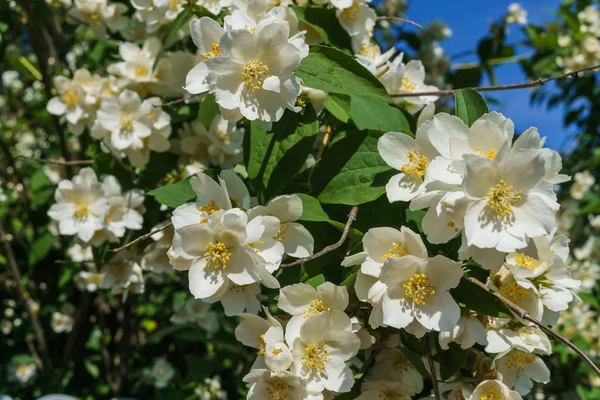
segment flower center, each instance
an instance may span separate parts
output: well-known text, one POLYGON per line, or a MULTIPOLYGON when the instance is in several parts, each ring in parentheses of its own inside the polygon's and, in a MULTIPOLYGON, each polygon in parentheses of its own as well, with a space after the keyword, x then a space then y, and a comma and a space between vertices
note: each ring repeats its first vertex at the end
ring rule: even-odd
POLYGON ((290 228, 289 224, 284 222, 280 222, 280 229, 273 238, 275 240, 282 242, 286 239, 287 234, 291 228, 290 228))
POLYGON ((304 350, 305 355, 302 361, 302 365, 318 371, 319 372, 323 372, 326 363, 330 361, 331 358, 327 356, 327 345, 324 343, 309 343, 304 350))
POLYGON ((258 351, 257 354, 259 356, 264 356, 266 351, 265 349, 266 341, 264 336, 266 335, 262 334, 259 336, 259 340, 260 344, 256 347, 258 351))
POLYGON ((379 53, 378 45, 374 45, 369 43, 362 43, 359 51, 361 55, 367 58, 371 59, 375 59, 379 53))
POLYGON ((206 218, 211 215, 220 210, 220 207, 216 204, 214 200, 211 200, 210 202, 198 208, 204 215, 205 220, 204 218, 200 223, 202 224, 206 224, 207 222, 206 218))
POLYGON ((381 391, 379 396, 378 399, 383 400, 390 400, 405 399, 406 397, 405 395, 397 392, 391 389, 385 389, 381 391))
POLYGON ((264 80, 268 73, 268 66, 256 59, 246 62, 244 70, 242 73, 242 78, 246 86, 254 90, 259 90, 263 86, 264 80))
POLYGON ((528 256, 520 252, 515 261, 516 261, 517 265, 533 270, 538 266, 538 260, 530 256, 528 256))
POLYGON ((88 202, 84 200, 79 200, 75 202, 74 211, 74 216, 77 218, 82 218, 86 217, 89 213, 88 202))
POLYGON ((134 73, 136 77, 141 78, 147 77, 149 74, 149 70, 147 66, 143 65, 136 65, 134 68, 134 73))
POLYGON ((212 51, 206 53, 203 58, 203 61, 205 61, 210 58, 215 56, 219 56, 221 55, 220 48, 219 44, 215 43, 212 43, 211 48, 212 46, 212 51))
POLYGON ((120 121, 120 125, 121 129, 126 131, 130 131, 133 129, 133 125, 134 119, 132 115, 128 113, 126 113, 121 116, 120 121))
POLYGON ((265 390, 272 400, 284 400, 288 399, 289 395, 288 389, 289 387, 287 384, 279 380, 273 380, 270 384, 265 390))
POLYGON ((228 250, 226 246, 221 242, 217 242, 217 244, 213 244, 212 242, 206 246, 206 250, 203 256, 207 258, 207 266, 213 267, 215 269, 225 269, 229 260, 230 260, 231 254, 228 250))
POLYGON ((327 312, 331 311, 331 308, 326 305, 323 301, 319 299, 314 299, 316 300, 311 301, 309 308, 305 311, 304 316, 305 319, 309 318, 321 312, 327 312))
POLYGON ((172 10, 176 10, 180 4, 182 0, 169 0, 169 9, 172 10))
POLYGON ((74 92, 69 90, 64 94, 61 97, 61 99, 67 108, 69 108, 73 107, 77 105, 78 101, 77 97, 74 92))
POLYGON ((507 368, 516 370, 519 372, 525 372, 525 366, 534 362, 536 357, 532 354, 530 354, 520 351, 513 351, 506 356, 504 363, 507 368))
POLYGON ((414 304, 419 305, 425 305, 428 297, 434 294, 437 288, 437 285, 429 283, 429 277, 425 274, 421 273, 415 273, 410 279, 410 280, 402 285, 405 290, 405 297, 412 298, 414 304))
POLYGON ((238 293, 243 292, 241 293, 245 293, 248 285, 240 285, 232 284, 229 289, 231 291, 238 293))
POLYGON ((513 189, 513 186, 506 184, 502 178, 500 182, 490 189, 487 195, 482 198, 487 199, 487 206, 493 209, 498 216, 505 217, 512 215, 512 207, 522 200, 522 191, 513 189))
POLYGON ((492 160, 496 157, 497 153, 496 149, 494 148, 488 151, 487 156, 486 154, 485 156, 480 147, 476 147, 476 152, 482 157, 492 160))
POLYGON ((342 14, 341 14, 343 18, 348 19, 346 20, 354 21, 357 19, 358 15, 360 12, 360 7, 357 2, 353 2, 352 6, 349 7, 343 10, 342 14))
POLYGON ((401 171, 415 179, 421 178, 425 174, 428 162, 428 159, 417 151, 411 151, 407 154, 408 158, 408 162, 401 167, 401 171))
POLYGON ((417 84, 413 82, 407 77, 403 77, 401 84, 403 90, 410 93, 414 93, 416 91, 417 85, 417 84))
POLYGON ((407 371, 409 367, 409 363, 407 359, 403 356, 399 355, 393 359, 392 364, 395 370, 399 372, 403 372, 407 371))
POLYGON ((447 224, 447 226, 454 229, 454 232, 458 232, 460 230, 456 227, 456 223, 453 221, 449 221, 447 224))
POLYGON ((388 253, 384 254, 381 258, 382 262, 383 261, 389 258, 401 257, 406 255, 409 253, 408 252, 405 248, 401 242, 395 243, 397 242, 393 242, 391 247, 388 251, 388 253))
POLYGON ((527 290, 515 282, 511 283, 502 285, 501 291, 502 295, 508 299, 513 302, 518 303, 529 296, 529 294, 527 290))
POLYGON ((485 392, 481 395, 480 400, 502 400, 505 398, 504 397, 502 393, 498 387, 491 385, 489 385, 485 390, 485 392))

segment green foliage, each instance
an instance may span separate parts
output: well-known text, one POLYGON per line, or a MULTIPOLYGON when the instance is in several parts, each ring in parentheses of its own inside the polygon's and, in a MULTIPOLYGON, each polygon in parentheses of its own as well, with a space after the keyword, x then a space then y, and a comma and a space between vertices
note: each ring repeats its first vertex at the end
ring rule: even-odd
POLYGON ((315 7, 310 7, 292 6, 299 20, 305 23, 315 30, 322 37, 325 44, 351 50, 351 41, 347 32, 343 29, 338 20, 335 8, 315 7))
POLYGON ((384 101, 363 96, 353 96, 351 99, 351 111, 352 119, 356 125, 361 130, 371 129, 386 132, 390 131, 410 133, 410 126, 406 117, 402 111, 398 108, 388 104, 384 101))
POLYGON ((466 88, 455 93, 456 115, 468 126, 470 126, 484 114, 489 112, 488 105, 479 92, 470 88, 466 88))
POLYGON ((188 202, 193 200, 195 197, 195 193, 190 184, 190 179, 189 177, 178 182, 162 186, 146 193, 147 195, 152 196, 161 204, 165 205, 172 208, 175 208, 188 202))

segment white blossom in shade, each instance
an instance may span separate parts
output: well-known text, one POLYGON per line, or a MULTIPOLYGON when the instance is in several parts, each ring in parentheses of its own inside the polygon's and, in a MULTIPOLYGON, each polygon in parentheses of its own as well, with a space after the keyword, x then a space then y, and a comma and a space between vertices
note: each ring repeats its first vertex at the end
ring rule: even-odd
POLYGON ((360 350, 369 349, 376 341, 375 337, 370 334, 369 330, 365 328, 363 322, 356 317, 352 317, 351 320, 352 325, 351 327, 351 331, 356 334, 359 338, 361 343, 360 350))
POLYGON ((508 254, 506 258, 506 264, 510 269, 517 283, 527 289, 532 289, 541 297, 541 301, 547 309, 556 312, 567 310, 569 302, 581 300, 573 291, 581 287, 581 282, 570 278, 570 268, 565 264, 569 251, 569 239, 561 234, 553 237, 544 236, 532 238, 527 247, 508 254))
POLYGON ((518 3, 511 3, 508 8, 508 14, 506 18, 506 23, 513 23, 522 25, 526 25, 528 23, 527 16, 527 11, 518 3))
POLYGON ((93 254, 92 247, 90 246, 81 245, 80 243, 75 243, 67 250, 67 254, 72 261, 77 262, 93 261, 93 254))
POLYGON ((591 259, 595 252, 597 237, 593 236, 590 236, 581 247, 574 248, 573 254, 577 260, 583 261, 591 259))
POLYGON ((64 180, 59 183, 55 195, 56 203, 51 206, 48 212, 49 217, 58 222, 60 235, 76 235, 82 242, 86 243, 90 241, 94 235, 96 231, 102 229, 104 218, 109 208, 109 204, 103 193, 101 185, 98 181, 96 174, 91 168, 83 168, 79 173, 70 180, 64 180))
POLYGON ((75 276, 74 280, 75 284, 79 290, 83 291, 87 291, 91 293, 96 292, 98 288, 102 283, 104 279, 104 274, 91 271, 81 271, 75 276))
POLYGON ((499 354, 494 358, 494 363, 499 374, 501 374, 503 383, 516 391, 521 395, 525 395, 529 393, 533 386, 533 381, 547 384, 550 380, 550 371, 541 358, 533 354, 516 349, 513 349, 507 352, 499 354))
POLYGON ((0 332, 5 335, 9 335, 12 332, 13 328, 13 324, 9 320, 3 319, 1 320, 0 321, 0 332))
POLYGON ((24 385, 29 383, 35 378, 37 371, 35 364, 33 362, 23 361, 10 364, 8 368, 8 374, 9 372, 8 381, 14 381, 16 380, 19 384, 24 385))
MULTIPOLYGON (((172 226, 158 232, 151 236, 153 242, 145 248, 139 264, 143 270, 150 271, 156 273, 166 273, 172 270, 167 253, 172 243, 174 231, 172 226)), ((161 224, 153 227, 152 231, 165 226, 168 222, 164 222, 161 224)))
POLYGON ((51 114, 59 116, 64 115, 67 122, 69 131, 76 135, 80 135, 84 130, 89 115, 87 110, 85 90, 76 82, 60 75, 54 78, 54 85, 57 92, 57 96, 50 99, 46 107, 47 111, 51 114))
MULTIPOLYGON (((222 291, 212 298, 215 298, 221 302, 226 316, 234 316, 244 312, 251 314, 258 314, 260 310, 261 304, 257 297, 261 292, 259 284, 237 285, 231 282, 229 282, 225 290, 220 290, 222 291)), ((212 300, 210 297, 207 301, 212 300)))
POLYGON ((423 377, 419 372, 404 355, 400 349, 385 348, 376 354, 375 359, 375 363, 369 371, 366 381, 383 381, 400 382, 414 388, 417 393, 422 392, 424 385, 423 377))
POLYGON ((338 5, 348 5, 342 9, 338 8, 336 11, 336 15, 341 25, 348 33, 351 37, 358 36, 361 38, 367 38, 372 36, 377 16, 375 10, 368 5, 369 0, 352 0, 352 3, 348 0, 335 0, 338 5))
POLYGON ((196 0, 196 4, 205 8, 211 13, 216 16, 221 13, 222 9, 231 7, 232 3, 232 0, 196 0))
POLYGON ((302 283, 290 285, 280 289, 278 307, 292 316, 286 327, 286 343, 292 343, 299 336, 301 327, 307 320, 321 313, 327 313, 331 318, 335 319, 339 327, 343 327, 343 330, 350 330, 352 326, 350 319, 344 311, 348 305, 349 299, 348 293, 346 287, 334 285, 330 282, 324 282, 315 289, 310 285, 302 283))
POLYGON ((259 369, 268 368, 272 371, 277 372, 282 372, 287 370, 292 363, 292 353, 284 341, 284 331, 282 325, 264 308, 266 319, 260 317, 252 314, 240 314, 244 319, 236 328, 235 333, 236 339, 245 345, 256 349, 258 357, 251 369, 259 369))
POLYGON ((190 124, 184 125, 184 129, 180 133, 180 139, 177 143, 178 147, 178 153, 188 162, 199 162, 206 166, 214 165, 223 168, 232 168, 243 160, 243 152, 242 145, 244 133, 244 129, 240 128, 224 119, 219 113, 211 123, 208 130, 202 124, 199 120, 194 121, 190 124))
POLYGON ((132 257, 125 252, 120 252, 107 263, 100 271, 103 276, 103 279, 100 288, 105 289, 110 289, 112 293, 116 295, 121 294, 126 297, 128 293, 143 293, 145 289, 145 284, 142 273, 141 267, 129 257, 132 257))
POLYGON ((58 312, 52 312, 51 326, 54 332, 59 333, 68 333, 73 329, 73 325, 74 321, 72 317, 68 315, 58 312))
POLYGON ((574 178, 575 182, 571 185, 570 189, 570 193, 571 197, 578 200, 582 199, 584 195, 588 192, 595 183, 595 178, 589 171, 585 170, 586 171, 575 173, 574 178))
POLYGON ((301 327, 299 336, 294 340, 292 352, 293 360, 292 371, 302 377, 306 382, 307 390, 312 393, 320 393, 326 389, 333 392, 342 393, 350 391, 354 383, 352 372, 345 362, 356 355, 360 347, 360 340, 353 332, 341 329, 336 319, 326 313, 320 313, 307 320, 301 327))
POLYGON ((158 358, 160 359, 155 359, 151 369, 144 371, 146 375, 153 379, 154 386, 159 389, 166 388, 175 375, 175 370, 171 364, 167 360, 163 358, 158 358))
POLYGON ((417 129, 415 140, 402 132, 388 132, 381 137, 378 142, 378 150, 380 155, 389 166, 401 172, 392 177, 386 186, 386 194, 390 202, 401 201, 410 201, 414 199, 425 192, 425 186, 429 180, 428 173, 428 167, 432 160, 439 155, 436 149, 432 146, 428 137, 427 122, 417 129))
POLYGON ((319 398, 308 395, 303 380, 298 376, 290 372, 283 371, 281 372, 274 372, 264 369, 253 369, 242 379, 251 386, 246 399, 250 400, 279 399, 292 400, 306 400, 304 399, 318 400, 319 398))
POLYGON ((388 286, 383 298, 383 320, 384 324, 398 328, 404 328, 416 319, 423 327, 429 330, 442 331, 452 330, 460 318, 460 309, 448 291, 457 286, 462 276, 461 264, 439 255, 426 260, 413 256, 407 256, 388 259, 380 275, 380 280, 388 286))
POLYGON ((510 325, 511 319, 507 318, 489 318, 487 328, 487 339, 488 343, 485 349, 486 353, 501 353, 506 352, 513 348, 519 349, 529 353, 534 352, 547 355, 551 354, 552 350, 550 341, 544 332, 539 327, 535 326, 517 325, 518 326, 510 325))
POLYGON ((285 249, 285 254, 293 257, 300 258, 307 257, 313 254, 314 248, 314 239, 308 230, 301 224, 295 221, 299 220, 303 212, 303 204, 301 199, 296 195, 282 195, 274 198, 269 201, 266 206, 258 206, 248 211, 250 218, 254 218, 255 216, 266 215, 276 217, 280 222, 280 226, 273 239, 282 243, 285 249))
POLYGON ((480 383, 474 390, 471 396, 466 399, 467 400, 493 399, 506 400, 522 400, 522 397, 516 392, 512 390, 501 381, 497 380, 487 380, 480 383))
POLYGON ((472 201, 465 214, 465 233, 467 244, 483 248, 494 248, 500 251, 511 251, 526 246, 526 238, 550 234, 555 226, 554 212, 558 208, 548 203, 555 202, 538 189, 545 174, 544 159, 537 150, 521 149, 511 153, 499 163, 485 158, 474 159, 466 163, 465 177, 462 188, 472 201))
MULTIPOLYGON (((396 57, 392 62, 388 64, 389 68, 379 79, 390 94, 406 94, 431 92, 435 92, 439 90, 437 87, 425 84, 425 69, 422 62, 418 60, 412 60, 405 64, 401 61, 403 57, 396 57)), ((422 95, 424 96, 400 97, 395 98, 396 102, 403 105, 410 114, 415 114, 428 104, 438 100, 438 96, 432 95, 422 95)))
POLYGON ((600 230, 600 215, 594 215, 590 214, 589 216, 588 214, 588 220, 591 227, 598 230, 599 228, 600 230))
POLYGON ((189 298, 173 317, 172 322, 176 324, 189 323, 193 323, 197 325, 207 332, 207 337, 212 337, 219 330, 220 326, 217 312, 211 309, 211 305, 201 300, 189 298))
POLYGON ((485 327, 480 320, 474 315, 469 314, 461 316, 455 327, 450 331, 444 331, 439 333, 439 343, 441 348, 445 350, 449 349, 449 344, 453 342, 459 344, 461 348, 468 349, 472 347, 477 343, 483 345, 487 345, 487 336, 485 327))
POLYGON ((384 399, 389 400, 411 400, 411 397, 416 394, 416 390, 412 387, 406 384, 400 382, 386 381, 371 381, 367 382, 364 382, 361 387, 361 394, 355 400, 359 400, 384 399))
MULTIPOLYGON (((397 52, 394 47, 382 54, 379 45, 372 42, 370 38, 367 40, 359 41, 360 37, 358 36, 352 42, 356 60, 371 72, 375 76, 381 76, 389 70, 388 62, 397 52)), ((403 54, 400 54, 396 57, 402 59, 403 54)))
POLYGON ((230 279, 233 284, 244 285, 260 282, 271 288, 279 287, 277 280, 267 271, 265 260, 257 254, 248 244, 258 241, 262 235, 264 227, 260 222, 248 224, 247 215, 241 210, 236 208, 223 212, 220 219, 203 224, 188 225, 176 230, 172 250, 184 260, 189 269, 190 292, 197 298, 207 298, 217 294, 230 279))
POLYGON ((115 3, 107 4, 107 0, 73 0, 73 8, 69 11, 69 15, 74 22, 87 24, 98 37, 103 37, 106 33, 107 29, 113 32, 123 29, 127 24, 127 16, 125 14, 128 9, 126 5, 121 3, 115 3))
POLYGON ((119 55, 123 61, 109 65, 108 72, 112 74, 128 80, 134 83, 148 83, 156 81, 156 77, 154 73, 154 65, 162 46, 161 41, 155 37, 151 37, 146 40, 141 48, 136 44, 127 42, 123 43, 119 46, 119 55))
MULTIPOLYGON (((274 22, 269 24, 258 24, 254 33, 244 29, 236 29, 225 32, 218 44, 219 54, 210 56, 189 72, 187 79, 186 88, 192 94, 208 91, 213 93, 225 119, 236 121, 243 116, 250 120, 259 120, 268 124, 280 120, 286 108, 298 113, 302 108, 295 105, 301 90, 300 80, 293 75, 293 71, 299 64, 303 56, 298 48, 288 37, 288 31, 285 25, 274 22)), ((195 37, 195 43, 204 42, 204 37, 195 37)))

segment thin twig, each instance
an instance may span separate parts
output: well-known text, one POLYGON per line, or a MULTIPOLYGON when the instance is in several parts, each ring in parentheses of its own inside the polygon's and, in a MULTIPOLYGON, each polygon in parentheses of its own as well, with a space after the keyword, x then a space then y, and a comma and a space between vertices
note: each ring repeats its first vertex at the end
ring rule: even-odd
POLYGON ((66 166, 67 165, 91 165, 95 162, 92 160, 71 160, 69 161, 53 159, 45 159, 34 157, 30 157, 22 155, 18 155, 18 157, 24 159, 41 163, 53 164, 66 166))
POLYGON ((140 175, 135 172, 136 171, 124 163, 122 159, 115 149, 107 143, 102 138, 101 142, 113 155, 119 164, 127 171, 131 174, 132 174, 135 179, 139 179, 140 175))
POLYGON ((425 334, 424 340, 427 356, 429 364, 430 373, 432 381, 434 394, 436 400, 441 400, 440 394, 436 371, 434 361, 432 355, 429 337, 425 334))
POLYGON ((376 20, 388 20, 395 21, 412 25, 418 27, 419 29, 423 29, 423 26, 416 22, 404 18, 389 16, 380 16, 376 18, 378 19, 376 20))
POLYGON ((505 304, 516 314, 522 319, 528 320, 541 328, 568 346, 578 355, 593 369, 596 374, 600 377, 600 370, 586 354, 566 338, 564 337, 548 326, 531 316, 528 312, 517 305, 497 292, 489 288, 477 279, 470 277, 469 280, 484 289, 490 292, 505 304))
POLYGON ((36 349, 34 343, 30 340, 26 340, 27 345, 36 365, 37 370, 43 370, 44 368, 36 349))
MULTIPOLYGON (((569 77, 577 77, 580 73, 593 70, 600 68, 600 65, 583 68, 578 70, 547 78, 542 78, 532 81, 523 83, 503 85, 474 87, 473 89, 481 92, 486 91, 494 91, 520 89, 541 86, 550 81, 557 80, 569 77)), ((391 94, 390 97, 406 97, 429 96, 447 96, 451 95, 463 89, 452 89, 446 90, 411 93, 391 94)))
POLYGON ((143 235, 124 245, 120 247, 112 249, 109 250, 112 252, 118 252, 123 250, 127 248, 140 241, 141 241, 145 240, 153 235, 166 229, 171 226, 172 226, 172 222, 170 222, 165 225, 164 226, 153 231, 143 235))
POLYGON ((192 95, 190 96, 186 96, 182 98, 171 101, 166 103, 152 105, 155 107, 163 107, 172 105, 187 101, 194 97, 196 95, 192 95))
POLYGON ((340 247, 343 244, 347 237, 351 226, 353 222, 356 218, 358 211, 358 207, 354 206, 349 213, 347 222, 345 226, 339 241, 322 249, 322 250, 310 256, 305 258, 299 259, 293 262, 281 265, 282 268, 290 267, 302 264, 320 257, 323 255, 333 251, 340 247))
POLYGON ((26 311, 29 316, 36 338, 39 350, 43 359, 44 369, 47 373, 52 374, 53 366, 51 358, 49 353, 45 336, 36 312, 32 309, 30 301, 31 297, 24 285, 16 258, 5 231, 2 223, 0 220, 0 241, 3 242, 9 265, 12 270, 15 279, 17 283, 17 288, 24 305, 26 311))

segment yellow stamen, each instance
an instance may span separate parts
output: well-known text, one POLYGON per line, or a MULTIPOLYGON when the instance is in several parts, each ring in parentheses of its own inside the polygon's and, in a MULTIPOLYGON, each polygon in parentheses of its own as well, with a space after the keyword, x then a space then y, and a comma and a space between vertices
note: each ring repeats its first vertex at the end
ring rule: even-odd
POLYGON ((269 70, 267 65, 256 59, 252 61, 246 62, 244 71, 242 73, 242 78, 244 82, 247 87, 253 90, 257 90, 261 89, 269 70))
POLYGON ((271 400, 286 400, 289 398, 288 385, 282 381, 275 379, 270 384, 265 390, 269 396, 271 400))
POLYGON ((388 251, 388 253, 384 254, 381 258, 382 262, 383 261, 389 258, 393 258, 400 257, 404 256, 408 254, 408 252, 401 242, 395 243, 397 242, 393 242, 391 247, 388 251))
POLYGON ((73 91, 70 90, 61 96, 61 99, 67 108, 69 108, 73 107, 77 105, 78 101, 77 97, 73 91))
POLYGON ((405 290, 405 297, 412 298, 414 304, 419 305, 426 305, 426 299, 432 295, 434 295, 437 288, 437 285, 429 283, 429 277, 425 274, 421 273, 415 273, 410 279, 410 280, 402 285, 405 290))
POLYGON ((327 348, 328 346, 324 343, 314 344, 316 343, 309 343, 304 350, 305 356, 301 362, 303 366, 307 366, 312 369, 316 370, 318 372, 323 372, 325 365, 331 358, 327 356, 327 348))
POLYGON ((75 202, 74 211, 74 216, 77 218, 82 218, 86 217, 89 213, 88 202, 84 200, 79 200, 75 202))
POLYGON ((417 85, 416 83, 411 82, 409 78, 407 77, 403 77, 401 84, 403 90, 410 93, 414 93, 416 91, 417 85))
POLYGON ((225 269, 227 266, 227 264, 231 257, 231 254, 223 243, 219 242, 218 241, 216 245, 211 242, 206 247, 206 251, 203 256, 207 258, 207 266, 211 267, 215 269, 225 269))
POLYGON ((309 308, 305 311, 304 316, 305 320, 306 319, 317 314, 321 312, 330 312, 331 308, 326 305, 323 301, 319 299, 314 299, 316 300, 311 301, 309 308))
POLYGON ((515 260, 517 264, 517 265, 533 270, 538 266, 538 260, 530 256, 528 256, 523 253, 519 253, 515 260))
POLYGON ((221 55, 220 48, 219 44, 215 43, 212 43, 211 48, 212 46, 212 51, 205 54, 203 58, 203 61, 205 61, 210 58, 212 57, 219 56, 221 55))
POLYGON ((282 222, 280 224, 280 229, 273 238, 275 240, 282 242, 286 239, 287 234, 291 228, 290 227, 288 223, 282 222))
POLYGON ((488 151, 487 156, 486 154, 485 156, 480 147, 476 147, 476 152, 482 157, 484 157, 491 160, 493 159, 497 156, 497 152, 496 149, 492 148, 492 149, 488 151))
POLYGON ((342 18, 352 21, 356 20, 360 12, 360 8, 359 4, 355 1, 351 6, 343 10, 341 14, 342 18))
POLYGON ((515 282, 511 283, 505 284, 501 287, 501 292, 503 296, 507 298, 513 302, 518 303, 529 296, 529 294, 527 290, 515 282))
POLYGON ((481 395, 480 400, 504 400, 505 398, 501 391, 497 386, 490 384, 489 385, 485 390, 485 392, 481 395))
POLYGON ((507 368, 511 369, 515 369, 519 372, 524 372, 526 365, 533 363, 535 360, 535 355, 526 353, 525 352, 516 350, 508 354, 505 358, 504 363, 507 368))
POLYGON ((262 334, 259 336, 259 340, 260 344, 257 347, 258 352, 257 353, 258 356, 264 356, 265 354, 265 347, 266 341, 264 336, 266 335, 262 334))
POLYGON ((487 195, 482 198, 487 199, 487 206, 493 209, 499 217, 506 217, 513 214, 512 207, 522 200, 522 191, 513 189, 513 186, 508 185, 501 178, 500 182, 490 189, 487 195))
POLYGON ((401 171, 415 179, 421 178, 425 174, 427 167, 428 163, 428 159, 417 151, 410 151, 407 155, 409 161, 401 167, 401 171))

